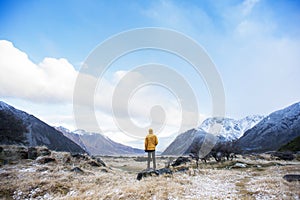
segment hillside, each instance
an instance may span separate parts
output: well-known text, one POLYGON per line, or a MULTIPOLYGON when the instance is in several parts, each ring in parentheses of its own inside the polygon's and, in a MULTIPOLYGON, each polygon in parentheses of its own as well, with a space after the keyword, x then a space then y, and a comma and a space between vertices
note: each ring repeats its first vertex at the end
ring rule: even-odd
POLYGON ((81 153, 85 152, 82 148, 71 140, 66 137, 60 132, 34 116, 22 111, 15 108, 1 101, 0 102, 0 144, 9 144, 29 146, 46 146, 51 150, 72 152, 81 153))
POLYGON ((57 127, 56 129, 60 131, 67 137, 72 140, 88 152, 89 154, 94 155, 122 155, 143 154, 144 150, 139 149, 128 146, 115 142, 107 137, 99 133, 93 133, 87 132, 83 130, 77 130, 73 132, 72 132, 67 129, 63 127, 57 127))
POLYGON ((197 128, 191 129, 185 132, 178 135, 175 139, 165 150, 162 154, 165 155, 176 155, 189 154, 192 150, 199 149, 203 146, 200 156, 205 156, 215 143, 231 142, 236 140, 243 135, 244 131, 245 131, 252 127, 260 121, 264 117, 257 115, 249 116, 239 120, 228 118, 219 117, 209 118, 203 121, 203 123, 197 128))
POLYGON ((247 131, 245 133, 236 143, 237 147, 244 153, 251 152, 259 152, 274 151, 279 149, 283 145, 300 136, 300 103, 296 103, 281 110, 276 111, 272 113, 266 117, 255 126, 247 131))
POLYGON ((300 136, 297 137, 291 141, 284 145, 279 148, 279 151, 287 151, 296 152, 300 151, 300 136))

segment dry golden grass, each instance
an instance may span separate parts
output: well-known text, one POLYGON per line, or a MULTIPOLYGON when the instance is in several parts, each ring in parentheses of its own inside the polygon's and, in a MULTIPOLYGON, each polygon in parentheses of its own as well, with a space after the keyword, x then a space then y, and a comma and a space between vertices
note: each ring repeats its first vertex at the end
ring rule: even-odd
MULTIPOLYGON (((34 161, 23 160, 17 164, 11 165, 5 165, 0 168, 0 198, 5 199, 69 199, 73 200, 86 199, 179 199, 292 199, 300 199, 300 182, 295 182, 291 183, 287 182, 282 178, 285 174, 292 173, 296 173, 300 174, 300 161, 295 161, 291 162, 279 161, 273 162, 261 158, 257 159, 238 158, 238 160, 216 163, 212 161, 208 164, 200 163, 199 169, 195 169, 195 163, 188 165, 189 169, 185 172, 176 172, 173 175, 143 178, 140 182, 136 180, 137 173, 146 168, 146 162, 136 161, 134 157, 103 157, 102 159, 108 166, 107 168, 101 167, 94 167, 87 165, 85 161, 72 159, 67 163, 63 162, 68 159, 69 154, 57 153, 51 155, 56 158, 57 162, 44 164, 38 164, 34 161), (237 162, 248 163, 248 168, 229 169, 237 162), (83 174, 69 171, 76 166, 84 170, 83 174)), ((158 168, 164 167, 165 163, 168 159, 164 158, 157 158, 158 168)))

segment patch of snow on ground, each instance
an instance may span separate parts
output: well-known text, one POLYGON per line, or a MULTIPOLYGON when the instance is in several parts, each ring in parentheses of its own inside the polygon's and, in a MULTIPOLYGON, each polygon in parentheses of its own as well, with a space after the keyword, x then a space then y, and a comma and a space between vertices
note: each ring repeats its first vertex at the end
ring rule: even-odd
MULTIPOLYGON (((206 197, 209 198, 220 198, 220 195, 222 195, 222 199, 231 199, 236 197, 237 196, 235 188, 235 183, 232 179, 226 178, 222 179, 218 178, 214 178, 210 176, 202 175, 199 175, 191 177, 190 181, 192 182, 192 185, 185 197, 185 198, 190 199, 194 199, 206 197)), ((211 172, 214 173, 216 172, 211 172)))

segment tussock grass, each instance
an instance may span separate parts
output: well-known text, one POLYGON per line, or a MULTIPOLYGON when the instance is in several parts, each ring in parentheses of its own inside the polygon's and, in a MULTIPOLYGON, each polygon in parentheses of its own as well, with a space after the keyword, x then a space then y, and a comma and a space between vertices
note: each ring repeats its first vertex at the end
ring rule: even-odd
MULTIPOLYGON (((108 168, 100 167, 93 167, 89 165, 83 160, 77 160, 66 153, 61 153, 55 152, 50 155, 58 161, 55 163, 39 164, 34 161, 23 161, 13 165, 3 165, 0 169, 0 199, 9 199, 13 198, 18 199, 69 199, 73 200, 86 199, 227 199, 296 199, 300 197, 300 183, 296 182, 290 183, 281 178, 286 174, 291 173, 300 173, 300 163, 296 161, 291 162, 281 161, 275 162, 261 159, 253 160, 241 158, 237 160, 223 162, 223 163, 210 162, 207 164, 201 163, 197 169, 194 162, 183 165, 189 169, 184 172, 177 172, 172 175, 144 178, 140 181, 136 180, 137 173, 146 168, 146 162, 135 161, 135 157, 104 157, 102 160, 107 164, 108 168), (250 167, 239 169, 229 169, 228 167, 238 163, 246 163, 250 167), (85 172, 82 174, 69 171, 76 166, 79 167, 85 172)), ((166 161, 170 158, 157 158, 158 169, 164 167, 166 161)))

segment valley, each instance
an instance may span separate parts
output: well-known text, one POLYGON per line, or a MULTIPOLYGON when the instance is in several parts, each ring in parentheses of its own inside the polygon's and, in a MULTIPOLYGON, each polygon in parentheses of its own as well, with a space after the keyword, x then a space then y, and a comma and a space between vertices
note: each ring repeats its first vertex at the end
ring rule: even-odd
MULTIPOLYGON (((212 159, 206 163, 201 162, 197 168, 194 161, 189 162, 175 167, 170 166, 173 172, 172 174, 145 177, 138 182, 136 174, 146 168, 146 156, 105 156, 100 158, 106 166, 91 164, 91 157, 73 157, 69 153, 59 152, 51 152, 51 156, 54 160, 47 163, 40 162, 41 159, 32 160, 26 159, 17 160, 1 166, 0 171, 1 182, 0 185, 0 197, 6 199, 103 199, 205 199, 209 198, 218 199, 300 199, 300 181, 288 182, 282 177, 287 174, 300 174, 300 163, 299 156, 295 159, 291 161, 285 161, 272 159, 269 154, 252 155, 244 156, 238 155, 233 161, 216 162, 212 159)), ((158 156, 157 160, 158 168, 163 168, 177 157, 158 156)))

